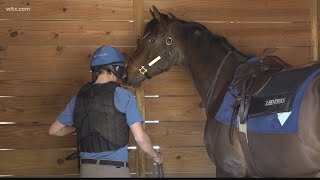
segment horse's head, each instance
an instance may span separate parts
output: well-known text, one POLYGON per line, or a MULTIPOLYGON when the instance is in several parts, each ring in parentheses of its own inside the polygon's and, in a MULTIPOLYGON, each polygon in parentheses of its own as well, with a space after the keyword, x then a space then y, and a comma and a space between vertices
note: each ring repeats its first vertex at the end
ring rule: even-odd
POLYGON ((165 71, 168 71, 173 65, 177 63, 178 51, 177 43, 175 40, 174 34, 175 32, 173 24, 179 20, 171 14, 166 15, 161 13, 153 6, 153 10, 149 9, 153 19, 146 24, 143 37, 140 41, 138 38, 138 46, 133 56, 129 61, 127 67, 128 72, 127 83, 129 85, 136 87, 140 86, 141 82, 148 78, 149 79, 165 71))

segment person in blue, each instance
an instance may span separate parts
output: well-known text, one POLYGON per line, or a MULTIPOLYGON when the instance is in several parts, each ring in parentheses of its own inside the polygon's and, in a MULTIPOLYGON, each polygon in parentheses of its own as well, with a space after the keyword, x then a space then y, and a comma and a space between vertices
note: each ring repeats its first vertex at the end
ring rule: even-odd
POLYGON ((156 152, 149 137, 146 133, 142 124, 144 121, 140 114, 136 100, 132 93, 120 86, 117 82, 117 78, 125 78, 126 73, 123 55, 116 48, 105 45, 98 48, 92 55, 90 67, 92 71, 92 81, 81 87, 77 95, 72 98, 65 108, 51 125, 49 129, 49 135, 62 136, 76 131, 77 137, 77 147, 80 157, 80 177, 130 177, 130 172, 128 166, 128 154, 129 130, 131 130, 135 140, 140 148, 146 153, 152 157, 155 163, 162 163, 163 158, 161 154, 156 152))

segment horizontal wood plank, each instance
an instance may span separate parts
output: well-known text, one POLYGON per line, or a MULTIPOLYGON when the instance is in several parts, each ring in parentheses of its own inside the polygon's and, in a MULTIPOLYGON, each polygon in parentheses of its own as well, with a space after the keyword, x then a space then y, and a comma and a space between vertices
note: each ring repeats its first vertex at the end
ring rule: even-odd
MULTIPOLYGON (((34 93, 35 96, 23 97, 0 97, 0 122, 13 122, 17 124, 47 124, 45 125, 51 124, 66 107, 69 102, 74 95, 79 91, 75 89, 73 94, 70 92, 65 93, 71 95, 59 96, 40 96, 34 93)), ((134 89, 130 88, 129 91, 134 94, 134 89)), ((23 92, 20 93, 24 96, 23 92)), ((24 89, 20 90, 24 92, 24 89)))
POLYGON ((206 121, 206 117, 205 110, 199 106, 202 99, 198 96, 189 96, 187 97, 169 97, 149 98, 145 98, 146 116, 146 120, 160 120, 161 122, 165 122, 170 121, 168 122, 182 121, 190 123, 191 122, 202 123, 206 121))
MULTIPOLYGON (((99 46, 87 46, 82 46, 0 46, 0 70, 4 71, 35 72, 46 72, 50 71, 52 72, 61 71, 68 72, 72 71, 80 73, 90 72, 90 60, 93 53, 99 46)), ((117 47, 121 53, 131 56, 134 49, 133 47, 117 47)))
POLYGON ((74 72, 75 73, 67 72, 59 72, 55 73, 45 72, 42 73, 24 72, 15 73, 17 72, 12 72, 10 73, 0 73, 0 96, 63 96, 70 97, 78 92, 79 88, 91 79, 91 75, 89 72, 86 74, 82 73, 82 74, 74 72))
POLYGON ((300 66, 305 64, 311 62, 311 47, 261 47, 239 47, 238 49, 242 52, 243 52, 249 55, 251 54, 260 57, 264 56, 271 55, 277 56, 288 63, 294 66, 300 66))
POLYGON ((57 20, 61 19, 66 20, 72 20, 76 19, 87 20, 133 20, 133 0, 88 0, 84 3, 80 3, 76 0, 63 0, 65 1, 57 0, 44 1, 42 0, 16 0, 14 1, 2 1, 0 4, 1 13, 0 15, 0 19, 12 19, 27 20, 57 20), (10 11, 5 9, 10 7, 21 8, 30 8, 30 10, 20 11, 10 11))
POLYGON ((145 95, 156 95, 165 96, 169 95, 186 96, 200 96, 193 85, 192 80, 186 72, 179 66, 174 66, 170 71, 166 72, 154 77, 150 80, 148 80, 144 81, 145 95))
POLYGON ((62 148, 76 148, 76 135, 69 134, 63 137, 49 136, 48 132, 50 125, 21 125, 23 126, 15 125, 0 125, 0 144, 1 149, 39 149, 62 148))
MULTIPOLYGON (((21 46, 23 47, 17 48, 15 52, 20 52, 20 58, 18 55, 6 54, 6 52, 0 53, 0 70, 5 71, 28 72, 47 72, 66 71, 70 72, 75 71, 79 73, 87 73, 90 69, 90 63, 91 55, 95 49, 91 48, 78 48, 79 53, 74 52, 74 54, 66 55, 71 57, 64 57, 64 55, 60 55, 59 53, 50 55, 44 56, 38 56, 34 55, 32 50, 29 53, 28 50, 33 48, 29 48, 26 46, 21 46), (23 53, 24 57, 21 57, 22 55, 23 53)), ((130 51, 134 48, 127 48, 125 52, 121 52, 125 54, 131 54, 127 51, 130 51)), ((42 49, 40 46, 38 51, 41 51, 42 49)), ((56 47, 52 47, 52 50, 57 48, 56 47)), ((74 47, 70 49, 75 49, 78 47, 74 47)), ((35 48, 33 50, 36 49, 36 46, 32 46, 35 48)))
MULTIPOLYGON (((49 135, 48 132, 50 125, 34 125, 0 125, 0 149, 20 149, 18 150, 27 149, 49 149, 72 148, 76 148, 76 135, 69 134, 65 136, 60 137, 54 136, 49 135)), ((136 143, 130 130, 129 140, 130 146, 136 146, 136 143)))
POLYGON ((13 21, 9 20, 7 21, 0 21, 0 45, 74 45, 91 45, 108 44, 116 46, 125 46, 134 45, 135 43, 133 35, 133 22, 107 22, 85 21, 13 21))
POLYGON ((302 46, 310 46, 311 44, 310 24, 306 23, 214 23, 206 22, 202 24, 204 25, 212 32, 223 36, 227 38, 231 44, 237 47, 243 46, 262 47, 274 47, 283 46, 287 47, 302 46))
POLYGON ((50 125, 64 109, 71 99, 71 96, 44 96, 42 97, 1 97, 0 104, 0 112, 1 110, 0 119, 3 122, 13 122, 19 124, 32 124, 36 125, 39 124, 43 124, 50 125))
MULTIPOLYGON (((161 148, 160 146, 160 151, 163 155, 164 156, 163 165, 163 169, 164 173, 181 173, 185 172, 192 173, 190 172, 203 173, 215 173, 215 166, 210 160, 204 147, 193 147, 161 148)), ((153 160, 149 157, 147 157, 147 172, 156 172, 156 168, 154 164, 153 165, 153 160)))
POLYGON ((176 147, 199 146, 204 146, 203 137, 205 125, 205 122, 163 122, 161 120, 159 124, 147 124, 146 127, 146 131, 152 140, 153 144, 154 144, 161 147, 161 148, 166 147, 176 147))
POLYGON ((309 21, 310 17, 309 12, 309 2, 297 0, 284 0, 280 1, 276 0, 261 0, 257 1, 245 0, 237 1, 239 0, 199 0, 196 2, 192 0, 174 0, 176 1, 166 0, 157 1, 151 0, 145 0, 144 6, 145 8, 144 12, 146 20, 151 18, 149 10, 154 4, 161 13, 172 13, 179 18, 189 20, 214 21, 247 21, 256 22, 260 21, 265 22, 304 22, 309 21))
MULTIPOLYGON (((77 159, 70 160, 66 160, 65 158, 76 151, 75 149, 47 149, 43 150, 18 150, 0 151, 1 162, 0 165, 0 175, 28 176, 45 175, 60 175, 77 174, 77 159)), ((130 149, 129 156, 129 167, 131 172, 136 172, 135 161, 135 151, 130 149)))
MULTIPOLYGON (((5 59, 18 58, 41 58, 44 60, 47 58, 90 58, 92 54, 100 45, 89 45, 75 46, 71 45, 55 46, 46 45, 42 46, 13 46, 1 45, 0 48, 0 58, 1 60, 5 59)), ((133 47, 127 46, 122 47, 116 46, 114 47, 118 48, 122 53, 126 53, 130 55, 134 51, 133 47)))
POLYGON ((71 160, 64 159, 69 155, 75 152, 77 150, 63 150, 65 149, 56 150, 51 149, 49 150, 20 150, 4 151, 0 151, 0 156, 2 160, 2 163, 0 163, 0 174, 3 175, 27 176, 38 175, 50 175, 69 174, 73 174, 77 173, 77 159, 71 160))

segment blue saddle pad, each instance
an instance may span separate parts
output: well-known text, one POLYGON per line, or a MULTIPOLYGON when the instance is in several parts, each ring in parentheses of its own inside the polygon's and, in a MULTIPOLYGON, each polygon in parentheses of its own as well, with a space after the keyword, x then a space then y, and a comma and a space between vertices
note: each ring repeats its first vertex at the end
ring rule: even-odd
MULTIPOLYGON (((291 133, 296 133, 298 129, 298 123, 299 111, 302 100, 307 89, 310 84, 316 75, 319 75, 320 69, 315 70, 302 84, 299 88, 297 92, 293 101, 292 107, 290 112, 276 113, 248 118, 247 123, 247 130, 251 132, 276 133, 288 134, 291 133), (285 113, 290 114, 288 117, 280 117, 285 113)), ((230 126, 232 120, 233 106, 236 101, 236 97, 239 93, 234 91, 230 90, 225 94, 222 104, 221 104, 217 113, 215 117, 217 121, 218 121, 226 125, 230 126)), ((238 128, 238 124, 237 120, 234 120, 234 127, 238 128)))

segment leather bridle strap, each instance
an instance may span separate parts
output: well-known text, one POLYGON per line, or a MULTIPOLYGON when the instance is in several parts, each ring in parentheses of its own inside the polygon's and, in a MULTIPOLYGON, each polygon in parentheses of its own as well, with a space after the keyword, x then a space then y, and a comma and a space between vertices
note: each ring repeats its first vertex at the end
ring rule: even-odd
POLYGON ((228 58, 233 52, 232 50, 229 50, 227 54, 224 57, 219 66, 217 71, 216 72, 213 80, 210 85, 206 95, 205 107, 208 108, 209 104, 211 100, 214 88, 215 88, 218 77, 220 74, 222 68, 228 58))
POLYGON ((149 79, 153 78, 150 76, 149 75, 146 68, 144 67, 146 66, 141 66, 139 69, 139 65, 138 67, 133 61, 132 58, 129 58, 129 62, 131 62, 134 66, 135 67, 139 70, 139 72, 145 76, 149 79))

